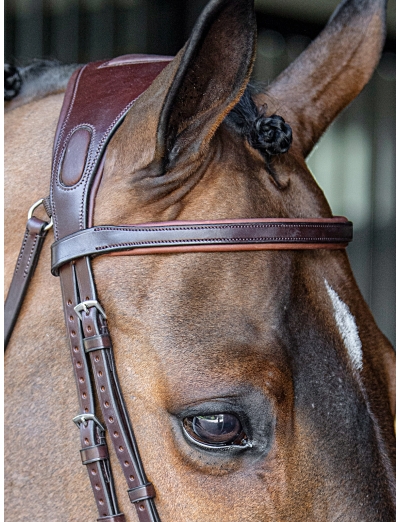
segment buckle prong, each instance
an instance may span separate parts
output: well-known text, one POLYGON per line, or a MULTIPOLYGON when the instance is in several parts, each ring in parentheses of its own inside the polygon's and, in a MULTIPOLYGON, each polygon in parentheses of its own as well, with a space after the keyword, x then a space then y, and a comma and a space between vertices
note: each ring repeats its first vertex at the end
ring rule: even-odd
POLYGON ((105 428, 103 426, 94 414, 86 413, 82 414, 80 414, 75 417, 72 419, 75 424, 79 428, 82 423, 85 427, 86 427, 88 423, 87 421, 91 420, 95 422, 101 430, 105 432, 105 428))
POLYGON ((97 300, 87 300, 89 301, 84 301, 80 303, 74 307, 74 310, 80 319, 82 320, 80 313, 80 312, 85 311, 83 312, 88 313, 88 308, 94 307, 102 314, 105 319, 107 319, 107 317, 104 310, 98 302, 97 300))

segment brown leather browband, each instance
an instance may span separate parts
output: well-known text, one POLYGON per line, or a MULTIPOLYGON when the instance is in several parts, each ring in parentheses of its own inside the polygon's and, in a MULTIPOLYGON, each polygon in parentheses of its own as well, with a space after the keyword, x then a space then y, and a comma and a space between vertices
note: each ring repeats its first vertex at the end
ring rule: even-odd
MULTIPOLYGON (((95 193, 100 181, 105 150, 110 138, 132 105, 171 60, 167 57, 129 55, 109 61, 89 64, 76 71, 68 84, 55 137, 50 196, 43 204, 53 220, 55 241, 52 247, 52 272, 60 277, 66 326, 78 393, 79 413, 73 420, 80 430, 82 462, 87 468, 99 514, 98 521, 125 522, 125 516, 119 512, 105 435, 107 429, 127 484, 130 501, 134 504, 139 522, 160 522, 154 501, 155 489, 146 477, 118 380, 114 362, 111 338, 107 327, 106 314, 97 299, 91 264, 92 257, 103 254, 120 255, 249 250, 345 248, 352 239, 352 225, 345 217, 323 218, 283 218, 243 219, 191 222, 171 222, 116 226, 108 225, 91 227, 95 193), (96 400, 100 406, 102 421, 98 419, 95 408, 96 400)), ((5 306, 5 346, 9 339, 30 280, 49 224, 30 216, 16 268, 5 306)))
POLYGON ((199 222, 175 222, 162 225, 157 224, 122 226, 98 226, 83 230, 59 240, 52 245, 52 273, 57 276, 60 266, 77 258, 111 253, 123 255, 129 254, 164 253, 173 253, 203 251, 217 251, 224 247, 225 251, 246 250, 293 249, 314 248, 344 248, 352 238, 352 224, 344 218, 337 217, 325 219, 272 219, 219 221, 199 222))

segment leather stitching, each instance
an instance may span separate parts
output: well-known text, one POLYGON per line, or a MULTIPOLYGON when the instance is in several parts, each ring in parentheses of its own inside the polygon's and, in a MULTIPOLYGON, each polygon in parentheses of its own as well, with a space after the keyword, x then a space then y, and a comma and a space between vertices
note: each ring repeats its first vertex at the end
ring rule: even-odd
POLYGON ((332 226, 348 227, 349 223, 323 223, 319 224, 297 223, 266 223, 264 224, 253 224, 211 225, 199 225, 175 227, 170 226, 164 227, 142 227, 138 226, 132 227, 94 227, 95 232, 107 231, 128 232, 142 231, 147 232, 158 231, 158 232, 166 230, 169 231, 179 231, 223 229, 266 228, 291 228, 294 226, 301 228, 305 227, 310 228, 332 228, 332 226))
POLYGON ((86 181, 84 180, 86 172, 90 163, 90 159, 87 160, 87 166, 81 177, 80 181, 72 186, 68 187, 61 182, 59 174, 60 172, 62 162, 64 158, 64 154, 67 147, 70 139, 75 132, 81 129, 90 129, 92 136, 91 141, 91 145, 88 152, 88 157, 89 159, 93 151, 92 150, 92 144, 95 140, 96 130, 94 126, 88 123, 83 123, 74 127, 68 134, 65 138, 63 146, 57 161, 56 172, 57 172, 56 179, 56 183, 58 187, 62 190, 67 191, 73 191, 86 181))
POLYGON ((227 242, 228 245, 231 242, 239 242, 241 241, 246 243, 253 242, 261 243, 287 242, 301 243, 314 242, 347 242, 348 238, 337 237, 333 240, 330 238, 301 238, 279 237, 273 238, 269 237, 265 238, 261 237, 257 238, 245 238, 228 238, 196 239, 174 240, 149 241, 126 243, 119 243, 97 247, 95 247, 96 251, 122 247, 131 247, 145 245, 160 245, 165 244, 188 243, 202 243, 204 244, 220 242, 227 242))
POLYGON ((29 235, 29 231, 27 228, 26 230, 23 241, 18 259, 16 264, 15 271, 15 275, 18 272, 21 265, 22 260, 24 252, 29 235))
MULTIPOLYGON (((74 105, 78 89, 80 79, 84 70, 88 67, 85 65, 79 72, 76 79, 73 93, 69 108, 62 127, 60 131, 59 139, 58 139, 54 154, 54 158, 57 158, 65 129, 74 105)), ((54 195, 54 187, 53 183, 57 180, 58 172, 58 166, 55 161, 53 164, 52 179, 50 194, 52 205, 52 211, 54 228, 54 232, 55 238, 59 239, 58 230, 58 220, 56 210, 54 195)))
POLYGON ((36 235, 35 235, 29 255, 27 262, 25 265, 24 274, 24 278, 28 275, 33 253, 34 252, 38 237, 40 236, 36 235))

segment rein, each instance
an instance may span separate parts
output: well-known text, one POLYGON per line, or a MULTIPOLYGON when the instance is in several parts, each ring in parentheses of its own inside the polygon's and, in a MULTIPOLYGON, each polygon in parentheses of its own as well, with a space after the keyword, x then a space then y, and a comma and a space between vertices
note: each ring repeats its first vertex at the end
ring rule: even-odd
POLYGON ((29 213, 26 231, 5 305, 5 347, 10 338, 31 279, 47 232, 53 223, 55 242, 52 246, 52 273, 60 277, 65 319, 78 395, 79 413, 73 420, 80 430, 82 462, 87 468, 99 514, 98 521, 125 522, 125 516, 119 512, 105 434, 107 430, 127 483, 129 499, 134 504, 139 522, 156 522, 160 520, 154 503, 155 489, 147 479, 141 460, 117 376, 106 315, 97 298, 91 263, 93 256, 108 254, 115 255, 135 255, 167 253, 286 249, 344 249, 352 239, 352 224, 343 217, 319 219, 288 218, 246 219, 191 222, 170 222, 115 226, 110 225, 90 227, 97 188, 101 179, 106 145, 132 105, 171 60, 163 56, 128 55, 113 60, 88 64, 74 73, 67 87, 54 143, 50 196, 34 205, 29 213), (32 216, 35 207, 42 203, 51 219, 50 223, 32 216), (96 415, 96 403, 100 406, 102 423, 96 415))

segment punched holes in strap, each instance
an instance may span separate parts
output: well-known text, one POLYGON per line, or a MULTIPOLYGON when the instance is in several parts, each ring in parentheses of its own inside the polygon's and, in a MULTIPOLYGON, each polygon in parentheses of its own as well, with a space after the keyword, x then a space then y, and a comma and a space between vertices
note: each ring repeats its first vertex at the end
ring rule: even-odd
POLYGON ((145 500, 155 497, 155 492, 154 487, 151 483, 147 483, 147 484, 128 490, 128 493, 131 503, 134 503, 145 500))
POLYGON ((109 458, 108 450, 106 445, 103 444, 99 445, 93 446, 80 450, 82 464, 87 465, 101 460, 105 460, 109 458))

